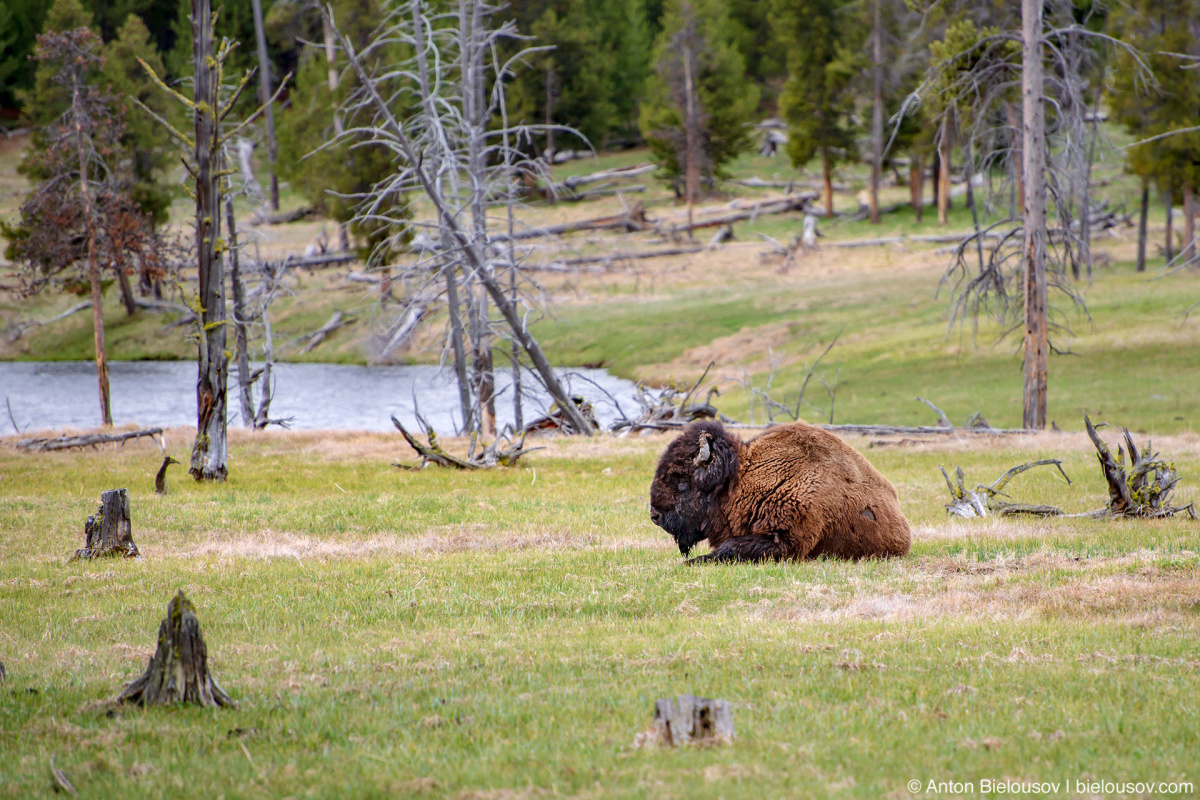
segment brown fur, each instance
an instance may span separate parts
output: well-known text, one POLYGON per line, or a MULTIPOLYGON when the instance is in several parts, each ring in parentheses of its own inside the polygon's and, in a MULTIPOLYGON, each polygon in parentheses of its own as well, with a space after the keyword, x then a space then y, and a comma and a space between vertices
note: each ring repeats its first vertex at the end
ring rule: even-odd
POLYGON ((684 556, 700 540, 708 539, 713 552, 697 560, 748 561, 812 558, 826 556, 854 559, 906 555, 911 537, 909 525, 901 510, 895 489, 860 453, 833 434, 802 422, 778 426, 744 443, 717 422, 708 421, 691 424, 664 450, 651 487, 651 521, 673 535, 684 556))

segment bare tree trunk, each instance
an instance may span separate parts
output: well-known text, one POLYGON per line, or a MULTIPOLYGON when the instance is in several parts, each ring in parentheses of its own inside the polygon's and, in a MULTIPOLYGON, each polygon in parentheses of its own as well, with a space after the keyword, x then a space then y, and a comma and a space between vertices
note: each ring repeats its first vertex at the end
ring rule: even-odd
POLYGON ((1011 102, 1005 102, 1005 109, 1008 125, 1012 132, 1013 153, 1009 156, 1015 185, 1015 194, 1017 205, 1015 214, 1024 216, 1025 199, 1023 169, 1024 167, 1022 146, 1023 134, 1021 122, 1016 105, 1011 102))
MULTIPOLYGON (((336 55, 334 33, 329 21, 323 14, 322 19, 324 46, 327 65, 327 81, 330 92, 331 102, 334 103, 333 120, 335 136, 341 136, 343 132, 343 123, 341 114, 336 104, 336 94, 339 84, 339 78, 336 63, 336 55)), ((350 247, 348 224, 340 222, 337 230, 338 234, 339 248, 343 251, 348 251, 350 247)))
MULTIPOLYGON (((690 32, 683 41, 683 53, 686 111, 685 124, 686 148, 686 187, 689 237, 695 238, 692 230, 694 205, 698 195, 699 171, 699 124, 697 102, 695 91, 693 69, 694 57, 692 52, 693 38, 690 32)), ((690 24, 694 26, 694 20, 690 24)))
POLYGON ((950 208, 951 160, 951 149, 950 145, 951 133, 950 124, 946 121, 942 122, 938 142, 938 193, 937 197, 938 205, 938 224, 945 225, 948 221, 948 212, 950 208))
MULTIPOLYGON (((463 95, 468 127, 468 172, 471 179, 472 219, 475 240, 474 245, 481 253, 488 247, 487 224, 487 187, 483 182, 487 167, 485 152, 488 120, 484 119, 483 52, 478 38, 482 23, 480 2, 471 3, 469 20, 466 0, 460 0, 460 25, 463 95)), ((471 319, 475 386, 475 393, 480 405, 480 431, 486 439, 496 437, 495 383, 489 308, 486 291, 472 287, 468 300, 472 305, 471 319)), ((483 259, 480 269, 491 269, 490 265, 483 259)))
POLYGON ((872 158, 870 182, 870 222, 875 225, 881 222, 878 196, 883 154, 883 85, 881 0, 874 0, 874 15, 873 48, 874 52, 873 81, 872 144, 872 158))
POLYGON ((1023 156, 1025 199, 1023 220, 1026 238, 1024 276, 1024 392, 1023 425, 1026 429, 1045 429, 1047 407, 1048 357, 1046 259, 1046 222, 1045 143, 1043 93, 1042 36, 1043 0, 1022 0, 1022 42, 1023 156))
POLYGON ((83 122, 79 117, 81 88, 76 71, 73 86, 73 108, 75 112, 75 137, 80 173, 80 194, 83 203, 87 235, 88 270, 92 304, 94 342, 102 420, 104 427, 113 425, 111 409, 109 377, 102 306, 101 277, 96 238, 96 228, 92 198, 88 174, 87 148, 84 141, 83 122))
POLYGON ((239 397, 243 427, 254 428, 255 424, 246 322, 247 318, 244 296, 245 292, 240 270, 240 254, 232 196, 228 194, 225 198, 226 224, 229 234, 229 247, 227 251, 230 261, 230 278, 233 301, 233 318, 235 337, 235 354, 238 371, 239 397))
POLYGON ((1148 179, 1143 177, 1138 231, 1137 260, 1136 272, 1144 272, 1146 268, 1146 254, 1149 199, 1150 192, 1148 179))
POLYGON ((917 223, 921 222, 923 217, 924 181, 924 166, 923 159, 919 154, 910 154, 910 189, 912 205, 917 223))
POLYGON ((1166 209, 1165 248, 1165 256, 1169 263, 1174 257, 1173 214, 1173 193, 1174 187, 1169 184, 1166 188, 1164 201, 1166 209))
MULTIPOLYGON (((520 351, 518 343, 514 337, 511 342, 513 406, 514 416, 514 431, 524 431, 520 356, 520 351)), ((515 305, 517 301, 517 272, 515 262, 510 272, 510 302, 515 305)), ((510 232, 512 227, 510 215, 510 232)))
POLYGON ((136 301, 128 275, 120 264, 115 264, 114 267, 121 293, 122 301, 128 316, 132 317, 136 314, 137 308, 136 301))
POLYGON ((834 206, 831 158, 827 148, 822 148, 821 152, 825 203, 825 213, 828 218, 832 218, 834 214, 834 206))
MULTIPOLYGON (((555 149, 555 132, 553 126, 553 110, 555 74, 553 68, 552 63, 548 63, 546 71, 545 125, 546 129, 546 145, 544 155, 548 166, 553 165, 555 149)), ((554 195, 550 193, 550 201, 554 201, 554 195)))
POLYGON ((210 0, 191 0, 193 38, 194 82, 196 236, 199 288, 198 372, 197 393, 197 433, 191 456, 190 472, 196 480, 223 480, 227 477, 226 401, 227 371, 224 278, 218 247, 220 232, 219 121, 216 116, 219 106, 219 90, 213 48, 213 22, 210 0))
POLYGON ((264 107, 267 135, 268 156, 270 167, 270 206, 272 211, 279 211, 279 195, 278 180, 275 169, 277 146, 273 116, 271 78, 264 27, 261 0, 251 0, 255 27, 260 78, 260 102, 264 107))
POLYGON ((1184 209, 1184 240, 1182 253, 1184 261, 1192 259, 1195 255, 1195 196, 1191 179, 1185 173, 1183 189, 1184 209))

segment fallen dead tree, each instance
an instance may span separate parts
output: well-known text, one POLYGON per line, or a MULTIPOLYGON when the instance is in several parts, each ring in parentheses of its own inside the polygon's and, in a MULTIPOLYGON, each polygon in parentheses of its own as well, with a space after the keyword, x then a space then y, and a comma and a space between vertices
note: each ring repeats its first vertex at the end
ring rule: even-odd
MULTIPOLYGON (((908 243, 951 243, 958 244, 975 238, 974 234, 968 233, 959 234, 941 234, 903 235, 831 242, 826 242, 825 246, 835 248, 853 248, 908 243)), ((990 239, 997 240, 1002 238, 1000 234, 992 233, 981 234, 978 238, 986 240, 990 239)))
POLYGON ((1194 502, 1184 506, 1172 506, 1169 501, 1179 479, 1173 464, 1161 459, 1148 442, 1144 450, 1139 451, 1127 429, 1122 428, 1123 444, 1119 444, 1116 459, 1100 437, 1087 414, 1084 419, 1088 435, 1097 451, 1097 457, 1109 491, 1109 502, 1103 509, 1071 514, 1055 506, 1014 503, 996 500, 1012 477, 1036 466, 1055 465, 1070 484, 1059 460, 1050 458, 1013 467, 990 486, 979 485, 972 491, 966 490, 962 467, 956 469, 956 486, 943 468, 939 465, 951 495, 951 503, 946 506, 948 514, 965 517, 985 517, 991 512, 1001 516, 1023 514, 1045 517, 1091 518, 1096 519, 1127 517, 1155 519, 1185 514, 1196 520, 1194 502), (1130 471, 1126 471, 1125 458, 1128 453, 1130 471))
POLYGON ((806 210, 806 206, 818 197, 818 192, 805 192, 792 194, 782 197, 763 200, 746 207, 739 208, 712 216, 694 220, 690 225, 686 223, 673 225, 664 221, 654 226, 659 235, 670 236, 703 228, 730 225, 737 222, 755 219, 760 216, 806 210))
POLYGON ((354 262, 359 260, 358 256, 353 253, 342 252, 344 253, 332 253, 305 257, 301 256, 289 256, 284 260, 283 269, 295 267, 311 269, 316 267, 333 266, 354 262))
POLYGON ((27 439, 18 440, 16 447, 32 452, 53 451, 75 448, 95 447, 110 443, 124 443, 144 437, 157 438, 160 448, 164 447, 162 440, 163 429, 158 427, 116 434, 86 434, 74 436, 62 436, 55 438, 27 439))
POLYGON ((625 232, 635 232, 645 230, 649 227, 644 208, 639 202, 619 214, 606 216, 517 231, 511 234, 501 233, 492 234, 493 238, 499 241, 518 240, 551 236, 580 231, 619 230, 625 232))
POLYGON ((248 221, 251 228, 263 225, 274 225, 287 224, 303 220, 316 214, 315 208, 311 206, 306 206, 291 211, 271 214, 269 213, 255 212, 248 221))
POLYGON ((421 463, 416 467, 398 463, 392 465, 402 469, 419 470, 426 468, 430 464, 464 470, 488 469, 498 467, 514 466, 522 455, 540 448, 524 448, 525 434, 513 445, 506 436, 501 435, 483 449, 477 457, 474 452, 476 442, 473 436, 467 458, 461 458, 450 453, 441 446, 436 432, 418 414, 418 420, 426 435, 427 444, 422 443, 400 423, 396 417, 392 415, 391 420, 410 446, 421 456, 421 463), (501 449, 501 442, 510 442, 511 446, 501 449))
POLYGON ((604 170, 580 176, 569 177, 560 183, 554 184, 550 187, 552 192, 556 196, 568 196, 576 193, 579 188, 590 184, 641 176, 657 169, 653 163, 646 163, 632 166, 604 170))
POLYGON ((657 258, 697 253, 706 249, 705 245, 691 245, 685 246, 642 251, 621 251, 600 255, 575 257, 547 262, 536 267, 545 271, 570 271, 570 268, 586 265, 599 264, 609 265, 615 262, 657 258))
POLYGON ((306 344, 299 354, 305 354, 311 351, 324 342, 329 335, 340 328, 354 323, 357 319, 351 315, 346 315, 341 311, 335 311, 324 325, 311 333, 298 337, 299 340, 305 340, 306 344))
POLYGON ((608 184, 604 184, 592 189, 572 194, 560 196, 557 200, 565 202, 579 202, 607 196, 644 193, 649 188, 644 184, 638 184, 623 186, 608 184))
POLYGON ((992 512, 1000 516, 1019 514, 1029 514, 1039 516, 1053 516, 1063 513, 1054 506, 1020 504, 998 500, 998 497, 1004 496, 1003 489, 1013 477, 1038 466, 1055 466, 1070 486, 1071 482, 1058 459, 1045 459, 1022 464, 1011 468, 990 485, 978 484, 973 491, 966 489, 964 472, 960 466, 955 469, 956 483, 952 483, 944 467, 939 466, 951 495, 951 501, 946 507, 948 514, 965 518, 986 517, 992 512))
MULTIPOLYGON (((548 414, 531 422, 524 427, 521 432, 523 436, 533 433, 561 433, 570 435, 577 432, 575 424, 556 401, 551 406, 548 414)), ((596 419, 594 407, 581 396, 572 396, 572 400, 584 421, 590 428, 589 433, 598 430, 600 426, 596 419)))

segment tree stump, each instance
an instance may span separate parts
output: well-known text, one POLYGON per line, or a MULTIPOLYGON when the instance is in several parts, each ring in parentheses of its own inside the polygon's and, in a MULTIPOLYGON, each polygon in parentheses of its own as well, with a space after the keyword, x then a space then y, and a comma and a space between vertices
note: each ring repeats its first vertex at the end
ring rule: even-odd
POLYGON ((140 558, 140 553, 132 538, 128 495, 127 488, 104 491, 101 495, 101 505, 96 515, 89 516, 85 523, 85 547, 76 551, 68 562, 80 559, 89 559, 102 556, 121 556, 129 558, 140 558))
POLYGON ((156 652, 149 662, 145 673, 127 687, 116 700, 121 703, 135 703, 143 706, 188 703, 204 706, 237 707, 208 671, 206 646, 192 605, 180 590, 168 605, 167 616, 160 625, 156 652))
POLYGON ((650 729, 635 738, 635 745, 642 746, 655 743, 667 746, 722 744, 730 742, 734 739, 731 704, 725 700, 702 698, 684 694, 673 700, 669 698, 656 700, 654 720, 650 729))

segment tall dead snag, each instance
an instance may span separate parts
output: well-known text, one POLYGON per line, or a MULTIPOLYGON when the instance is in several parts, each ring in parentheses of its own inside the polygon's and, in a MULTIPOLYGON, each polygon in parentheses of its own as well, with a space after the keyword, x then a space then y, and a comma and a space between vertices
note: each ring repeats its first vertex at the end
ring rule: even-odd
POLYGON ((236 707, 236 703, 229 697, 211 675, 208 668, 206 647, 194 609, 180 589, 168 605, 167 616, 160 625, 156 653, 150 660, 145 673, 129 685, 116 700, 120 703, 133 703, 141 706, 166 705, 185 703, 203 706, 236 707))
POLYGON ((199 283, 199 306, 197 408, 197 435, 193 446, 189 471, 196 480, 224 480, 227 475, 227 406, 228 359, 226 349, 224 274, 220 240, 220 104, 221 66, 214 53, 213 15, 210 0, 192 0, 191 22, 193 33, 194 99, 192 106, 195 130, 194 157, 196 240, 199 283))
POLYGON ((272 96, 270 66, 265 35, 261 0, 252 0, 252 9, 254 18, 260 78, 260 103, 263 107, 266 125, 270 177, 269 196, 271 211, 279 212, 279 198, 278 179, 275 169, 277 145, 272 107, 272 96))
POLYGON ((1159 458, 1159 454, 1152 451, 1152 443, 1148 440, 1146 448, 1139 453, 1127 429, 1123 428, 1124 448, 1119 443, 1117 458, 1113 458, 1111 451, 1100 438, 1089 417, 1085 413, 1085 425, 1089 436, 1097 450, 1097 456, 1109 490, 1110 499, 1106 510, 1109 515, 1151 518, 1169 517, 1186 512, 1191 518, 1196 519, 1194 502, 1182 507, 1171 507, 1168 501, 1178 482, 1178 476, 1173 464, 1159 458), (1129 474, 1125 468, 1125 453, 1129 455, 1129 474))
POLYGON ((1042 54, 1043 0, 1022 0, 1022 87, 1023 113, 1022 144, 1024 199, 1023 223, 1025 234, 1024 297, 1024 381, 1023 426, 1028 429, 1046 428, 1049 341, 1047 329, 1046 233, 1046 174, 1044 96, 1042 54))
POLYGON ((726 700, 702 698, 684 694, 673 700, 669 698, 656 700, 654 718, 651 728, 635 737, 635 747, 643 747, 655 744, 671 746, 727 744, 735 738, 731 704, 726 700))
MULTIPOLYGON (((244 121, 228 130, 221 128, 254 74, 248 71, 234 90, 223 97, 224 66, 236 43, 224 38, 218 48, 214 44, 214 18, 210 0, 191 0, 191 23, 193 38, 193 95, 191 99, 168 87, 143 61, 142 65, 157 84, 190 110, 194 124, 194 137, 190 139, 145 105, 137 103, 188 149, 191 158, 184 163, 194 182, 195 218, 195 240, 199 288, 193 307, 197 320, 197 433, 192 451, 189 471, 197 481, 210 480, 223 481, 227 476, 227 405, 228 363, 226 323, 224 252, 229 245, 221 236, 221 203, 226 173, 222 152, 275 98, 271 97, 244 121)), ((286 76, 274 96, 286 85, 286 76)))
POLYGON ((131 558, 139 557, 140 553, 132 537, 128 495, 127 488, 104 491, 101 495, 101 504, 97 514, 89 516, 85 523, 85 547, 76 551, 69 561, 88 559, 106 556, 117 556, 131 558))

